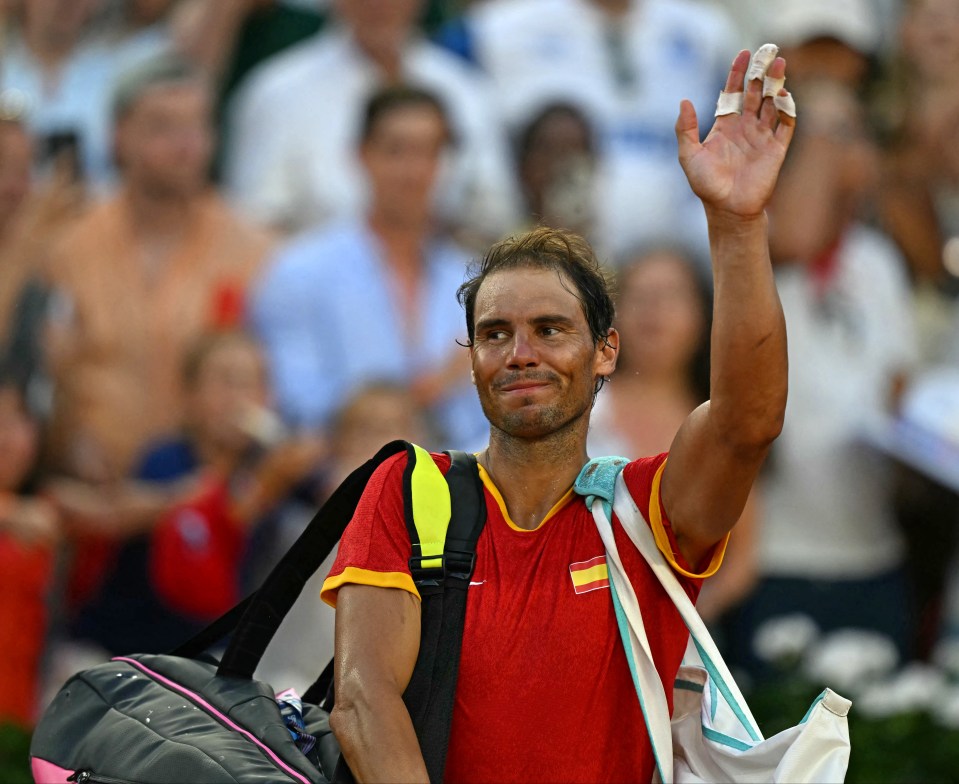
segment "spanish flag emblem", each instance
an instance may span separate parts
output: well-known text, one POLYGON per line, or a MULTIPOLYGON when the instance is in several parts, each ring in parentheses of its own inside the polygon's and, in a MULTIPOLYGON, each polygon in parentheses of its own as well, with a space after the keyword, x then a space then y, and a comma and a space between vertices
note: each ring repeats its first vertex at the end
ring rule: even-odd
POLYGON ((585 561, 570 564, 569 569, 575 594, 580 594, 603 588, 609 588, 608 570, 605 555, 601 555, 585 561))

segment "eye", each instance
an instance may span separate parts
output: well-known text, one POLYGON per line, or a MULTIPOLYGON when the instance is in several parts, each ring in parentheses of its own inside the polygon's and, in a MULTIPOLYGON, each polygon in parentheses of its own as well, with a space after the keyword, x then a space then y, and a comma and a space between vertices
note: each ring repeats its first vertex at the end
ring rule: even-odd
POLYGON ((549 337, 555 336, 560 334, 561 330, 554 326, 545 326, 540 329, 540 333, 544 336, 549 337))

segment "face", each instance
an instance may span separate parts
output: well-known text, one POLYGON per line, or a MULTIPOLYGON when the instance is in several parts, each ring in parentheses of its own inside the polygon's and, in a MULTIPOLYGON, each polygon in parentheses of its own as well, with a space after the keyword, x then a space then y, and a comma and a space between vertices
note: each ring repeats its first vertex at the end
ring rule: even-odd
POLYGON ((32 144, 28 135, 18 124, 0 122, 0 225, 17 211, 30 191, 31 183, 32 144))
POLYGON ((14 387, 0 387, 0 457, 0 491, 17 491, 22 485, 35 465, 38 458, 39 448, 39 430, 37 424, 25 411, 20 393, 14 387))
POLYGON ((243 425, 253 408, 265 406, 268 398, 268 392, 263 359, 259 349, 248 341, 238 339, 226 341, 210 350, 203 362, 194 385, 187 395, 187 417, 195 432, 219 447, 239 450, 248 446, 249 440, 243 425))
POLYGON ((94 13, 102 4, 102 0, 28 0, 24 5, 26 23, 50 44, 59 46, 70 45, 79 40, 87 24, 94 13))
POLYGON ((685 259, 669 251, 657 251, 640 259, 628 266, 621 277, 617 302, 617 325, 623 340, 623 356, 620 372, 631 370, 635 372, 686 374, 704 336, 705 324, 702 301, 693 272, 685 259))
POLYGON ((423 414, 410 393, 402 389, 385 388, 379 389, 373 388, 359 393, 347 404, 332 434, 332 450, 338 479, 344 478, 347 473, 362 464, 384 444, 395 439, 404 439, 417 443, 425 443, 427 435, 423 414))
POLYGON ((550 203, 556 201, 557 192, 569 187, 581 169, 586 175, 586 180, 591 174, 593 158, 590 147, 590 130, 581 118, 567 111, 557 110, 546 115, 530 138, 528 148, 520 164, 520 177, 532 209, 539 212, 547 225, 570 225, 569 215, 557 216, 551 215, 550 203))
POLYGON ((117 154, 127 180, 161 196, 180 196, 193 194, 205 186, 214 143, 210 97, 206 88, 197 82, 156 86, 146 91, 118 123, 116 133, 117 154))
POLYGON ((433 190, 439 173, 448 138, 446 125, 442 117, 432 106, 425 105, 401 107, 387 111, 376 122, 369 137, 361 147, 361 159, 369 176, 374 204, 379 210, 420 219, 431 211, 433 190))
POLYGON ((790 79, 798 84, 815 79, 829 79, 843 84, 853 89, 857 89, 864 84, 869 68, 869 63, 866 56, 837 40, 829 38, 810 40, 796 47, 784 47, 781 54, 789 64, 790 79))
MULTIPOLYGON (((597 377, 608 375, 615 368, 616 348, 598 346, 590 332, 582 305, 573 293, 574 285, 555 270, 522 267, 495 272, 486 278, 479 289, 474 308, 475 331, 471 357, 476 386, 484 412, 494 428, 516 438, 541 438, 580 423, 585 427, 592 405, 597 377)), ((610 337, 611 345, 617 345, 617 337, 614 331, 610 337)))
POLYGON ((923 79, 938 83, 946 78, 952 80, 959 65, 959 7, 954 0, 914 0, 908 4, 901 25, 902 46, 905 55, 923 79))

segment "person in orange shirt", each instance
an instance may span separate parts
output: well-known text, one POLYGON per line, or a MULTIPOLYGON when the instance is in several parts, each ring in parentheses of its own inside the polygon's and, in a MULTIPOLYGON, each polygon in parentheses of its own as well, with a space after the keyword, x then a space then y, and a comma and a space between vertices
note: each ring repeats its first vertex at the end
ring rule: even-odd
POLYGON ((114 97, 114 147, 122 178, 116 195, 96 206, 64 235, 51 254, 50 273, 55 292, 50 321, 48 350, 55 389, 51 451, 56 469, 91 481, 106 481, 126 475, 135 459, 151 438, 174 429, 183 417, 179 375, 185 348, 203 330, 239 323, 247 284, 269 249, 269 238, 231 212, 209 184, 208 170, 214 145, 210 88, 197 72, 180 60, 166 56, 142 63, 119 80, 114 97))

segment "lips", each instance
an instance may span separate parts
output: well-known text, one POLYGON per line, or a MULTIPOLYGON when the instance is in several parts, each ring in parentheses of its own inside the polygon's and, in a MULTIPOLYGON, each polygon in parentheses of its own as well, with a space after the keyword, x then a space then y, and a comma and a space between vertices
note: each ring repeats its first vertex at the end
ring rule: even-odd
POLYGON ((532 390, 541 388, 549 385, 556 380, 554 377, 541 374, 535 376, 527 375, 519 376, 515 374, 502 379, 495 385, 495 389, 500 392, 519 392, 532 390))

